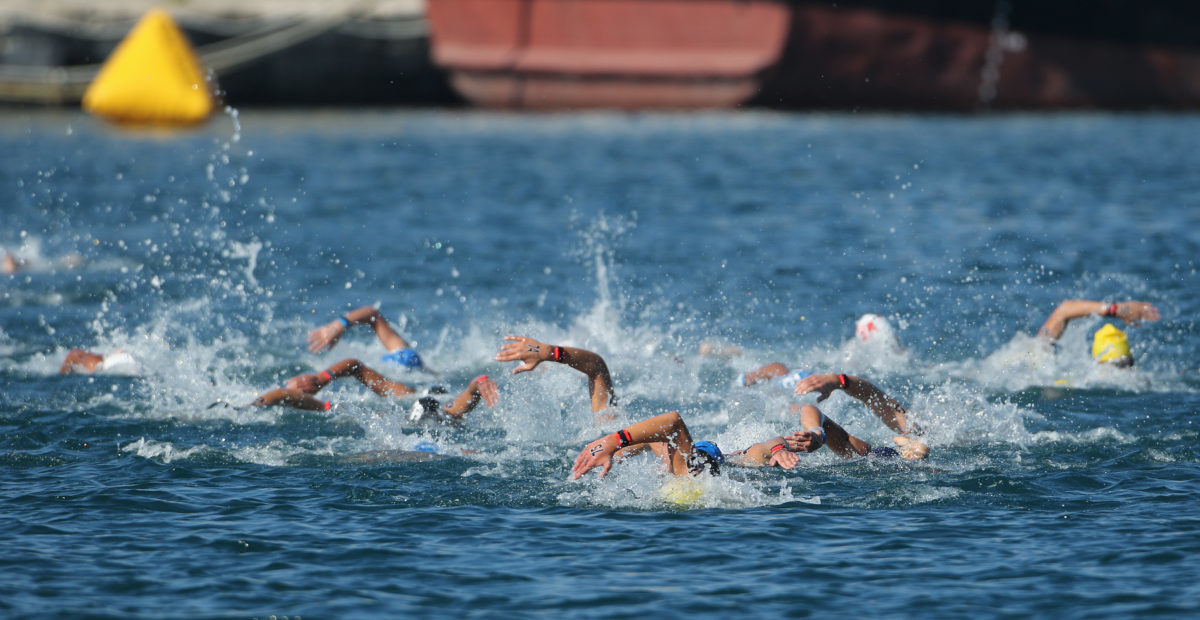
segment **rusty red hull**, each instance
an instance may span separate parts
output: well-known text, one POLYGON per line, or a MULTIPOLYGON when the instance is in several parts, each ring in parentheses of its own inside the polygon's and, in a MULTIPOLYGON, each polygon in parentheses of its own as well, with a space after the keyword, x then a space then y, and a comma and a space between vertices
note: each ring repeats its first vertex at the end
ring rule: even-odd
MULTIPOLYGON (((561 109, 588 108, 678 108, 731 107, 748 103, 785 108, 937 110, 1188 107, 1200 106, 1200 56, 1193 47, 1128 37, 1092 36, 1080 29, 1055 32, 1008 22, 1007 2, 963 0, 951 16, 884 10, 897 3, 849 0, 837 4, 791 0, 427 0, 434 62, 449 71, 454 88, 473 104, 487 107, 561 109)), ((1012 0, 1014 18, 1038 14, 1046 5, 1012 0)))
POLYGON ((790 13, 786 5, 767 0, 429 0, 428 9, 434 62, 449 70, 454 87, 470 101, 481 106, 517 108, 670 108, 727 107, 742 103, 758 93, 763 73, 775 65, 784 49, 790 13))

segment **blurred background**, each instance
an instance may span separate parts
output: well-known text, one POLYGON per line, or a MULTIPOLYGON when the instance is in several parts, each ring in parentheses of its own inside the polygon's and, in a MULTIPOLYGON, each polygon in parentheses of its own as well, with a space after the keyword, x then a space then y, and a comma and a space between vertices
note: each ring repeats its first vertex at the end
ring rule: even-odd
POLYGON ((168 12, 191 42, 223 102, 235 106, 319 106, 334 105, 463 106, 515 109, 672 109, 762 107, 785 109, 953 111, 1032 109, 1195 109, 1200 97, 1200 4, 1178 0, 838 0, 172 0, 5 0, 0 3, 0 102, 8 106, 75 106, 107 57, 145 13, 157 7, 168 12))

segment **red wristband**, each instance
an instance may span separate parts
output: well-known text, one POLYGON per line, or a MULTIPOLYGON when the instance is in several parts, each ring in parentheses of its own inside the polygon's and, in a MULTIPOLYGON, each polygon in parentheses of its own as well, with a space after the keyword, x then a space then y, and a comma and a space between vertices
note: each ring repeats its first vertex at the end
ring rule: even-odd
POLYGON ((619 442, 621 448, 626 447, 632 443, 631 438, 629 434, 626 429, 621 429, 615 433, 619 442))
POLYGON ((773 446, 770 450, 770 454, 774 454, 779 451, 785 448, 785 444, 780 444, 773 446))
POLYGON ((325 401, 324 404, 324 410, 327 411, 331 410, 332 405, 331 401, 325 401))
POLYGON ((332 382, 333 378, 332 374, 327 370, 323 370, 319 375, 324 377, 327 382, 332 382))
POLYGON ((557 362, 561 361, 562 355, 562 349, 558 346, 554 346, 552 349, 553 360, 557 362))
POLYGON ((1118 313, 1118 304, 1114 302, 1110 305, 1105 314, 1105 316, 1116 317, 1118 313))
POLYGON ((482 383, 487 381, 488 380, 488 376, 484 375, 480 375, 473 380, 474 383, 482 383))
POLYGON ((843 389, 846 388, 847 384, 846 375, 844 374, 839 374, 838 379, 840 383, 840 385, 843 389))

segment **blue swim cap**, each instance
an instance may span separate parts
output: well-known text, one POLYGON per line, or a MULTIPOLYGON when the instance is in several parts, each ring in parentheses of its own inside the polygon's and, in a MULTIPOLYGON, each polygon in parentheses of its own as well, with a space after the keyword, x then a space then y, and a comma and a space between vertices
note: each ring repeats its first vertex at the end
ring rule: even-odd
POLYGON ((393 363, 411 369, 421 369, 423 364, 421 359, 416 351, 408 348, 395 350, 381 357, 382 361, 393 363))
POLYGON ((694 475, 702 472, 707 469, 710 474, 715 475, 720 475, 720 464, 724 459, 723 455, 717 445, 711 442, 705 441, 693 442, 694 452, 688 460, 689 473, 694 475))
POLYGON ((899 456, 899 454, 894 448, 887 446, 882 446, 871 449, 867 456, 874 458, 895 458, 899 456))
POLYGON ((711 459, 717 463, 722 463, 724 460, 723 454, 719 448, 715 443, 707 441, 700 441, 693 444, 694 449, 704 453, 711 459))
POLYGON ((415 451, 431 453, 438 453, 437 445, 432 442, 426 441, 422 441, 417 443, 414 447, 415 451))

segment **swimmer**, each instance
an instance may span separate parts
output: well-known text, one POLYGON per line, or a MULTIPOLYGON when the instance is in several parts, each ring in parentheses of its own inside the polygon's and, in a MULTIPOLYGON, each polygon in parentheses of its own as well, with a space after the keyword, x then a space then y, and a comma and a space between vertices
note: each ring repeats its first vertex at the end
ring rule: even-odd
POLYGON ((357 325, 369 325, 373 328, 378 339, 388 351, 381 360, 411 370, 425 370, 424 362, 419 355, 390 325, 375 306, 362 306, 310 332, 307 337, 308 349, 314 353, 320 353, 333 348, 350 327, 357 325))
MULTIPOLYGON (((1038 331, 1038 337, 1053 346, 1064 331, 1070 321, 1084 316, 1095 315, 1120 319, 1124 324, 1135 326, 1144 321, 1156 321, 1160 319, 1160 314, 1157 308, 1148 302, 1137 301, 1109 302, 1082 300, 1065 300, 1058 305, 1038 331)), ((1134 361, 1124 332, 1107 323, 1093 335, 1093 358, 1099 363, 1122 368, 1133 366, 1134 361)))
POLYGON ((705 341, 699 345, 698 352, 699 356, 707 356, 725 359, 741 356, 743 352, 741 348, 733 345, 705 341))
POLYGON ((104 355, 80 349, 72 349, 68 353, 60 367, 59 374, 91 373, 105 371, 123 374, 139 374, 139 368, 135 359, 128 353, 118 349, 108 355, 104 355))
POLYGON ((855 323, 855 338, 858 343, 873 346, 880 346, 889 348, 898 353, 905 351, 900 345, 898 337, 890 322, 884 317, 876 314, 869 313, 862 315, 855 323))
POLYGON ((902 451, 886 447, 873 448, 870 444, 852 435, 812 405, 804 405, 801 409, 801 423, 807 430, 794 431, 786 437, 778 436, 726 455, 713 442, 695 441, 678 412, 669 412, 631 425, 587 444, 573 462, 572 478, 577 479, 592 469, 600 467, 600 478, 607 474, 614 462, 628 456, 645 445, 661 457, 667 472, 676 476, 707 474, 719 475, 721 464, 748 467, 779 467, 792 470, 800 460, 797 454, 814 452, 825 446, 842 457, 861 456, 892 458, 899 456, 909 459, 924 458, 928 450, 922 453, 912 445, 915 441, 905 437, 895 438, 902 451))
POLYGON ((813 374, 801 368, 790 372, 786 365, 779 362, 772 362, 741 375, 737 379, 738 385, 748 387, 774 379, 777 386, 790 391, 794 388, 798 381, 813 374))
MULTIPOLYGON (((725 456, 713 442, 694 442, 679 412, 670 412, 638 423, 589 444, 576 460, 573 469, 574 479, 596 466, 602 467, 601 477, 611 469, 613 455, 629 456, 643 449, 652 449, 660 458, 669 472, 678 475, 703 471, 717 474, 722 463, 752 467, 776 466, 791 470, 798 462, 797 452, 812 452, 825 445, 827 435, 831 437, 830 449, 844 456, 853 454, 923 458, 927 455, 927 448, 898 453, 890 448, 874 449, 866 442, 854 437, 810 404, 801 408, 801 422, 809 430, 795 431, 787 437, 775 437, 725 456)), ((600 355, 584 349, 549 345, 525 336, 505 336, 506 343, 496 357, 497 362, 520 361, 522 365, 514 369, 513 374, 534 370, 541 362, 554 361, 570 366, 588 376, 593 413, 599 413, 615 403, 616 398, 607 365, 600 355)), ((898 444, 905 446, 911 443, 924 447, 921 443, 904 437, 896 439, 898 444)))
POLYGON ((513 369, 512 374, 531 371, 544 362, 556 362, 572 368, 587 376, 590 400, 593 413, 598 413, 616 404, 616 397, 608 367, 601 356, 591 351, 573 347, 556 346, 543 343, 529 337, 509 335, 505 337, 506 343, 495 357, 496 362, 522 362, 519 366, 513 369))
MULTIPOLYGON (((333 406, 331 402, 317 399, 314 395, 338 378, 353 377, 380 396, 396 398, 417 395, 417 390, 407 385, 389 380, 356 359, 350 358, 337 363, 320 373, 299 375, 288 380, 285 386, 262 394, 248 406, 264 407, 269 406, 285 406, 302 410, 329 411, 333 406)), ((422 415, 413 415, 409 419, 414 422, 426 418, 425 414, 437 414, 444 417, 446 421, 459 421, 482 402, 491 409, 499 400, 498 384, 485 375, 476 378, 452 400, 446 403, 439 403, 430 394, 418 401, 414 407, 414 413, 420 411, 422 415)))
POLYGON ((31 269, 41 270, 52 269, 74 269, 82 265, 84 261, 83 256, 75 251, 53 261, 41 260, 36 261, 30 258, 15 255, 5 250, 3 259, 0 259, 0 272, 9 275, 14 275, 19 271, 25 271, 31 269))
POLYGON ((0 271, 6 274, 11 275, 15 274, 26 262, 18 259, 8 252, 5 252, 4 258, 0 264, 0 271))
MULTIPOLYGON (((884 351, 901 354, 905 351, 900 345, 894 329, 888 320, 880 315, 868 313, 861 316, 855 323, 855 337, 853 343, 866 347, 870 351, 879 352, 872 347, 884 347, 884 351)), ((739 375, 736 380, 738 385, 746 387, 774 379, 776 385, 789 391, 793 389, 798 381, 810 375, 810 372, 803 370, 790 371, 785 365, 779 362, 772 362, 739 375)))

